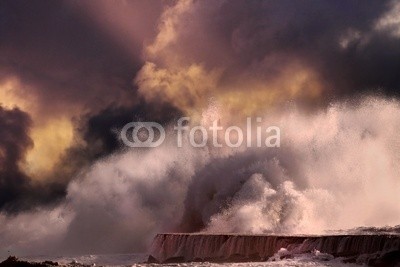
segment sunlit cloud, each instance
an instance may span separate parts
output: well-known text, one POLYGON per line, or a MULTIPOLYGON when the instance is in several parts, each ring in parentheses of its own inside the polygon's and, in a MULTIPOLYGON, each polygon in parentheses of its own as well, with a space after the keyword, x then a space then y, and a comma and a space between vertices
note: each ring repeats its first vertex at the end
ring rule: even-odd
POLYGON ((15 78, 10 78, 0 85, 0 92, 1 106, 8 109, 17 108, 26 113, 30 116, 33 122, 32 129, 30 129, 29 134, 33 142, 33 147, 27 151, 26 158, 24 161, 19 163, 20 167, 31 177, 35 179, 44 179, 49 175, 55 165, 63 154, 73 143, 74 130, 71 119, 63 114, 44 114, 39 108, 38 101, 33 94, 28 94, 25 92, 29 91, 29 86, 24 85, 15 78))

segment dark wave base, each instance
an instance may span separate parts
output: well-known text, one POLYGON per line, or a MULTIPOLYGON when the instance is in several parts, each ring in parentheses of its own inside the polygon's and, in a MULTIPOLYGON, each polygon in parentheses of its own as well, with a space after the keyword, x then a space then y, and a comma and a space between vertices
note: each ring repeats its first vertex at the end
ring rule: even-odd
POLYGON ((278 252, 282 247, 287 250, 286 256, 291 256, 312 253, 316 251, 329 254, 333 257, 340 257, 344 262, 366 264, 373 266, 396 266, 400 261, 400 235, 379 234, 345 235, 313 236, 296 236, 262 235, 218 234, 201 234, 167 233, 165 234, 159 234, 155 237, 150 251, 149 262, 158 263, 201 262, 254 262, 271 260, 274 255, 275 259, 278 252))

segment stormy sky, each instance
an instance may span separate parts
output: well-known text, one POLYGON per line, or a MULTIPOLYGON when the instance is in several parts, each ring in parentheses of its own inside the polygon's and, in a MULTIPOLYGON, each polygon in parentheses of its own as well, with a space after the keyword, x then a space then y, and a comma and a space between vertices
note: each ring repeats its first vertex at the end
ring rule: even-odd
MULTIPOLYGON (((2 0, 0 4, 0 211, 6 216, 57 205, 65 200, 68 186, 82 173, 86 173, 93 164, 125 149, 119 140, 118 131, 131 120, 156 121, 165 125, 182 115, 200 116, 210 103, 210 99, 222 107, 221 115, 231 122, 246 116, 279 111, 282 106, 293 103, 310 113, 317 113, 328 108, 334 101, 355 102, 364 95, 396 99, 400 98, 400 1, 394 1, 285 1, 252 1, 140 0, 100 1, 2 0)), ((186 229, 197 230, 204 226, 200 214, 194 210, 185 212, 181 225, 186 229)), ((238 166, 253 159, 253 155, 236 158, 238 166)), ((214 175, 227 164, 222 163, 214 175)))
POLYGON ((12 1, 1 1, 0 6, 0 61, 1 145, 2 157, 0 206, 2 210, 9 211, 31 208, 35 205, 53 201, 63 196, 66 184, 76 171, 95 158, 109 154, 119 147, 115 130, 136 117, 141 119, 168 120, 180 111, 167 105, 150 106, 138 96, 136 85, 131 81, 143 63, 142 54, 142 44, 155 33, 158 17, 163 9, 161 3, 153 1, 126 3, 116 3, 111 11, 108 2, 96 2, 12 1), (125 16, 127 32, 121 32, 119 36, 113 36, 114 29, 107 30, 107 27, 114 27, 112 19, 119 20, 125 16), (105 15, 112 25, 101 25, 105 15), (110 12, 107 16, 101 12, 110 12), (129 29, 129 23, 135 24, 129 29))

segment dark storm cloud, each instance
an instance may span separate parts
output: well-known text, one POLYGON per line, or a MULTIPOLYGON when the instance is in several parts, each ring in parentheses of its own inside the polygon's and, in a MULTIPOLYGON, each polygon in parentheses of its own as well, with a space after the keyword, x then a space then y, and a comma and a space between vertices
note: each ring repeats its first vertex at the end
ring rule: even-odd
POLYGON ((0 210, 13 213, 22 210, 29 209, 38 205, 54 202, 62 197, 65 193, 65 186, 57 182, 46 183, 38 182, 33 183, 31 178, 21 170, 21 165, 24 161, 26 152, 30 150, 34 145, 29 136, 29 133, 32 123, 31 119, 28 114, 16 108, 12 109, 6 109, 0 106, 0 210))
MULTIPOLYGON (((393 36, 388 32, 374 29, 376 24, 392 6, 392 1, 312 1, 306 5, 301 2, 282 1, 268 2, 257 1, 250 5, 246 5, 235 2, 239 6, 224 5, 223 9, 233 10, 231 14, 235 14, 239 8, 244 8, 241 19, 235 20, 236 16, 224 16, 229 23, 238 23, 233 41, 237 48, 236 52, 243 63, 242 67, 247 68, 257 60, 261 60, 269 55, 279 53, 298 58, 310 65, 322 76, 330 90, 328 97, 348 95, 365 91, 376 91, 380 90, 391 95, 397 95, 400 87, 400 78, 396 73, 400 66, 400 38, 393 36), (346 45, 342 47, 341 42, 344 38, 349 38, 346 45)), ((221 30, 225 31, 226 27, 221 30)))
MULTIPOLYGON (((31 110, 18 111, 19 117, 15 117, 12 124, 3 124, 2 133, 15 133, 14 128, 18 126, 21 136, 15 135, 15 139, 21 139, 19 143, 3 141, 2 145, 7 145, 8 153, 15 153, 17 158, 1 158, 0 163, 7 167, 7 171, 2 172, 1 197, 0 209, 14 211, 57 200, 64 196, 67 184, 83 168, 99 157, 107 155, 118 148, 118 137, 114 130, 130 121, 136 116, 142 116, 145 112, 147 117, 157 119, 161 115, 156 113, 161 110, 165 120, 169 113, 164 111, 169 107, 152 108, 141 103, 136 94, 136 89, 132 82, 132 78, 141 65, 142 40, 129 38, 129 50, 116 40, 96 22, 94 16, 98 13, 97 6, 101 6, 103 2, 33 1, 0 1, 0 83, 10 78, 16 78, 21 82, 16 89, 18 95, 25 96, 37 107, 39 114, 35 114, 37 119, 60 116, 73 117, 76 124, 75 139, 81 139, 87 143, 73 144, 63 155, 53 173, 40 175, 41 181, 33 181, 16 163, 24 160, 26 152, 34 146, 34 141, 29 138, 29 127, 36 124, 29 119, 31 110), (29 123, 24 121, 25 116, 29 123)), ((141 15, 146 17, 146 27, 156 29, 156 19, 161 11, 160 7, 149 10, 150 6, 143 5, 148 10, 141 10, 141 15)), ((119 10, 114 10, 106 15, 115 15, 124 8, 119 6, 119 10)), ((132 9, 141 2, 131 1, 132 9)))
POLYGON ((0 106, 0 186, 0 208, 2 209, 13 200, 20 197, 21 192, 28 186, 28 178, 20 170, 18 165, 24 158, 25 151, 34 145, 29 137, 28 133, 31 122, 29 115, 17 109, 7 110, 0 106))
MULTIPOLYGON (((362 92, 379 90, 391 95, 396 95, 400 85, 400 80, 396 74, 399 68, 400 38, 386 29, 377 29, 376 25, 394 6, 395 1, 325 1, 297 2, 285 1, 216 1, 211 4, 199 1, 195 1, 190 12, 181 16, 182 25, 177 26, 178 37, 176 41, 169 44, 165 47, 173 55, 178 53, 183 55, 180 60, 185 64, 198 63, 203 64, 209 69, 224 68, 224 80, 236 82, 243 78, 240 74, 246 73, 250 76, 268 80, 286 67, 287 62, 296 60, 313 69, 321 78, 324 84, 324 96, 330 99, 339 96, 347 96, 362 92)), ((161 66, 168 65, 168 58, 155 56, 152 60, 161 66)), ((160 49, 160 54, 167 53, 160 49)))
POLYGON ((81 104, 90 109, 106 106, 111 102, 128 103, 134 101, 135 95, 131 83, 132 76, 140 66, 141 43, 131 44, 132 54, 129 55, 107 36, 93 21, 71 8, 63 1, 20 1, 1 1, 0 6, 1 13, 0 36, 0 77, 16 76, 29 86, 29 90, 34 90, 34 94, 41 102, 40 108, 54 112, 60 109, 65 110, 81 104))
POLYGON ((164 125, 170 123, 172 119, 177 118, 182 114, 180 111, 167 105, 160 105, 154 106, 143 104, 128 108, 111 106, 91 116, 86 120, 82 130, 83 137, 87 144, 87 147, 93 149, 95 157, 111 154, 121 147, 121 143, 119 139, 119 132, 124 126, 126 124, 133 121, 154 121, 164 125))

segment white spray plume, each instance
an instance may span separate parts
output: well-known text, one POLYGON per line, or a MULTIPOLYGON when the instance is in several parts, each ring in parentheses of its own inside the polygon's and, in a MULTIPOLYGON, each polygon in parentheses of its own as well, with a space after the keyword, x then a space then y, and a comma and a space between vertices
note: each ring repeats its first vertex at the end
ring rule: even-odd
POLYGON ((391 101, 379 98, 366 98, 358 104, 338 103, 312 116, 293 109, 275 117, 265 117, 265 122, 281 126, 283 145, 279 148, 253 148, 233 150, 229 153, 189 147, 178 148, 172 140, 157 148, 139 150, 131 149, 95 163, 83 177, 79 177, 69 185, 67 199, 55 209, 21 213, 13 217, 1 215, 2 230, 0 234, 2 251, 33 254, 45 251, 59 251, 73 253, 128 252, 144 250, 155 233, 162 231, 183 231, 188 229, 212 232, 280 233, 321 233, 325 231, 366 226, 397 225, 400 221, 400 166, 400 142, 398 136, 400 129, 400 104, 396 101, 391 101))

